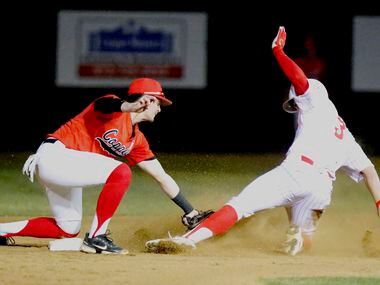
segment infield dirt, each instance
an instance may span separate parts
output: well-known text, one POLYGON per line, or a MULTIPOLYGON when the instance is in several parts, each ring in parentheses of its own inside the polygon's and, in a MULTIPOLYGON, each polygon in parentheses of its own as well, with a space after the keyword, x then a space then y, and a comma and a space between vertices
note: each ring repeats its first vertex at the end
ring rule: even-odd
MULTIPOLYGON (((37 284, 41 285, 48 284, 210 284, 263 284, 263 279, 283 277, 312 277, 333 276, 356 277, 380 277, 380 231, 379 220, 373 209, 372 215, 341 214, 337 211, 331 211, 321 221, 314 239, 314 246, 311 251, 292 257, 281 254, 277 249, 284 236, 287 224, 285 211, 281 209, 274 209, 257 215, 238 223, 228 234, 199 243, 196 250, 187 250, 174 254, 154 254, 145 252, 144 244, 147 240, 166 236, 169 229, 173 235, 184 233, 184 228, 179 221, 179 217, 172 216, 142 217, 114 216, 109 227, 112 232, 112 237, 118 245, 129 249, 131 255, 123 256, 86 254, 79 252, 50 252, 47 246, 50 239, 41 239, 16 237, 16 246, 0 247, 0 284, 37 284)), ((84 237, 84 231, 88 228, 91 218, 89 217, 84 220, 80 237, 84 237)), ((19 220, 21 217, 0 217, 1 222, 19 220)))

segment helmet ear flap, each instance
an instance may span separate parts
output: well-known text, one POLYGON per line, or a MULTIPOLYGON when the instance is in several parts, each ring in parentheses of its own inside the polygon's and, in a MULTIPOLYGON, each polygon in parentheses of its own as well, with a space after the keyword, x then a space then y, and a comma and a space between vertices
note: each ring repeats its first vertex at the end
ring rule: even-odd
POLYGON ((296 103, 294 99, 295 98, 291 98, 287 100, 283 103, 283 105, 282 106, 284 110, 285 111, 289 113, 296 113, 298 110, 298 108, 296 103))
POLYGON ((293 85, 291 85, 289 92, 288 99, 284 102, 282 106, 284 111, 285 111, 289 113, 295 113, 299 110, 298 109, 297 105, 294 99, 296 96, 295 90, 293 85))

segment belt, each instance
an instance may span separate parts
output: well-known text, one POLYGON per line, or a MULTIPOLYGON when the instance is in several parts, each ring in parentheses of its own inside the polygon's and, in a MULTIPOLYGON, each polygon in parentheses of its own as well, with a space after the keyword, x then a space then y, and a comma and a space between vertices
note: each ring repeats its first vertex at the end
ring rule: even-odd
POLYGON ((43 143, 54 143, 59 139, 53 138, 48 138, 44 140, 43 143))

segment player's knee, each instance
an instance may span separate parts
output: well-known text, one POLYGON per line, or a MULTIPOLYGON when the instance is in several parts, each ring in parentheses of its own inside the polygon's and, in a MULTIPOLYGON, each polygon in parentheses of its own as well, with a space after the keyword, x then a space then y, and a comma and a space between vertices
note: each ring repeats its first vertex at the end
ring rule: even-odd
POLYGON ((310 215, 306 218, 305 218, 301 221, 299 223, 301 226, 303 235, 311 238, 313 234, 314 234, 316 230, 320 219, 322 215, 324 210, 322 209, 313 209, 311 210, 310 211, 310 215))
POLYGON ((313 208, 316 209, 322 209, 322 212, 331 202, 331 193, 329 189, 325 189, 325 190, 318 192, 319 191, 314 191, 310 194, 309 201, 313 204, 313 208))
POLYGON ((56 222, 62 231, 62 237, 74 237, 78 235, 80 231, 81 225, 81 219, 77 220, 64 221, 56 222))
POLYGON ((114 183, 126 184, 123 186, 127 187, 129 186, 132 174, 132 173, 128 165, 124 163, 121 164, 115 168, 109 177, 107 181, 107 182, 112 180, 113 184, 114 183))

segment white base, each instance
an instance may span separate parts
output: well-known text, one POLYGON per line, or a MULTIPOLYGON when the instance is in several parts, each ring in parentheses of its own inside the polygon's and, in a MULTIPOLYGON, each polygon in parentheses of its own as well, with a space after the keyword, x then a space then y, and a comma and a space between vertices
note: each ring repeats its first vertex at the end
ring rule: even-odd
POLYGON ((81 247, 83 242, 81 238, 65 238, 61 239, 57 239, 52 241, 50 241, 48 246, 50 251, 79 251, 81 247))

